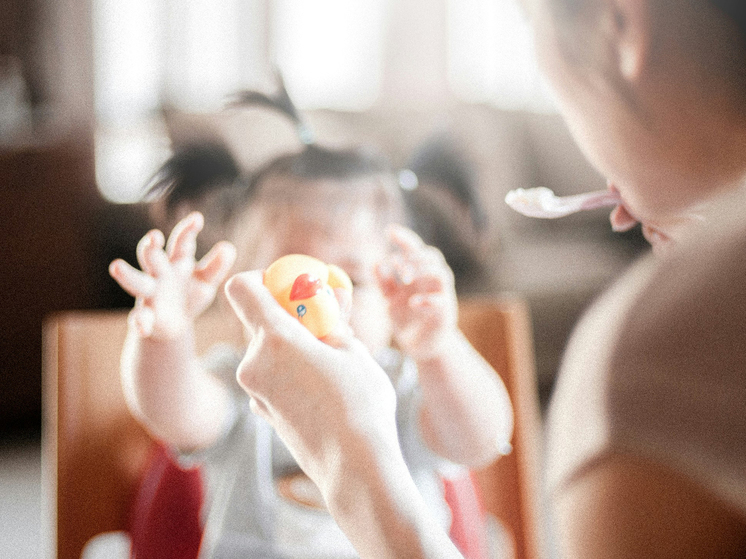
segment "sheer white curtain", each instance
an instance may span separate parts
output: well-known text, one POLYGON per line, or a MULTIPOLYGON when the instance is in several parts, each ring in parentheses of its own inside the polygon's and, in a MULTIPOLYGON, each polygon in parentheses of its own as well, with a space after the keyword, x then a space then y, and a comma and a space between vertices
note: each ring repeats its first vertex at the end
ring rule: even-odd
POLYGON ((291 96, 303 108, 330 108, 346 110, 364 110, 371 107, 378 98, 381 84, 387 0, 278 0, 274 3, 271 33, 273 58, 283 73, 291 96))
POLYGON ((137 201, 148 178, 168 154, 168 139, 158 113, 163 104, 188 112, 212 112, 220 110, 227 95, 241 88, 262 88, 270 86, 272 68, 279 68, 296 103, 303 109, 324 108, 359 111, 376 104, 421 106, 429 98, 431 105, 454 99, 490 103, 506 109, 552 110, 532 59, 530 35, 514 0, 91 0, 94 50, 94 84, 97 124, 96 139, 96 172, 100 189, 108 199, 119 202, 137 201))
POLYGON ((266 0, 92 0, 94 51, 94 84, 97 124, 95 141, 97 182, 104 196, 115 202, 133 202, 140 198, 143 186, 158 166, 168 156, 169 142, 158 111, 163 104, 187 111, 206 112, 219 110, 228 94, 242 87, 258 87, 268 66, 266 42, 266 0))
POLYGON ((94 40, 94 83, 97 116, 96 153, 97 180, 102 193, 113 202, 132 202, 140 198, 142 186, 168 153, 168 141, 158 113, 162 103, 188 112, 211 112, 220 110, 227 95, 241 88, 260 88, 269 82, 273 66, 281 69, 291 94, 301 108, 327 108, 363 111, 375 102, 379 94, 382 71, 386 0, 126 0, 92 0, 94 40))
POLYGON ((504 109, 516 109, 540 112, 554 112, 555 108, 548 87, 540 75, 535 61, 530 28, 516 0, 448 0, 447 25, 448 78, 450 87, 456 96, 466 101, 488 103, 504 109))
POLYGON ((148 174, 153 172, 159 159, 168 147, 158 127, 158 121, 150 118, 159 107, 164 64, 164 38, 161 32, 161 23, 164 18, 164 5, 146 0, 130 0, 126 3, 107 0, 95 0, 93 4, 94 90, 96 115, 95 152, 97 182, 103 195, 112 201, 129 202, 137 199, 148 174))

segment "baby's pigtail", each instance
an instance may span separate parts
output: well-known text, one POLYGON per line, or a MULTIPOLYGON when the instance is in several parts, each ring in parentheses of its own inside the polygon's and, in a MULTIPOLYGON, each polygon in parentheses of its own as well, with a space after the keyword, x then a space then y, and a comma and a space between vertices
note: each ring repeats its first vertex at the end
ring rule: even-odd
POLYGON ((187 145, 178 148, 156 173, 146 187, 146 200, 153 200, 163 197, 167 213, 172 213, 181 202, 196 202, 209 192, 234 185, 240 175, 239 167, 230 150, 222 143, 215 141, 187 145))
MULTIPOLYGON (((417 148, 409 161, 407 167, 416 177, 416 184, 425 184, 433 188, 440 189, 452 196, 459 204, 468 209, 474 229, 481 232, 486 225, 487 220, 476 187, 476 172, 471 162, 457 149, 453 140, 448 135, 439 135, 427 141, 417 148)), ((414 192, 415 188, 410 187, 410 192, 414 192)))
POLYGON ((491 289, 487 266, 488 223, 476 187, 476 173, 472 164, 456 147, 454 142, 449 136, 439 135, 421 145, 412 156, 406 169, 400 172, 399 181, 404 197, 411 226, 427 244, 437 247, 443 254, 455 277, 457 292, 480 291, 491 289))
POLYGON ((257 91, 249 90, 238 91, 229 101, 227 107, 263 106, 277 111, 288 118, 295 124, 300 141, 307 146, 315 144, 315 138, 313 132, 302 117, 299 111, 288 94, 281 75, 278 72, 277 77, 278 87, 277 92, 273 95, 268 95, 257 91))

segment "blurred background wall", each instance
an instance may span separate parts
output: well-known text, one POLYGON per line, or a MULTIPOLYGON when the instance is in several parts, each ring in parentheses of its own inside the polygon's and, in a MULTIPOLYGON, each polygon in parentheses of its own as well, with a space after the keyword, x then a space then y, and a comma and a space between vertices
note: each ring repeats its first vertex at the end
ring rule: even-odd
POLYGON ((248 159, 272 134, 243 118, 220 112, 226 96, 239 88, 272 89, 274 67, 282 71, 291 95, 308 114, 321 142, 375 142, 402 167, 417 145, 436 134, 449 134, 473 163, 490 225, 491 267, 495 280, 486 291, 521 291, 532 305, 541 393, 549 394, 562 347, 571 326, 589 300, 644 247, 637 232, 612 236, 603 211, 547 224, 512 214, 501 202, 511 188, 546 185, 563 194, 605 187, 603 179, 588 166, 571 140, 533 63, 530 37, 514 0, 19 0, 0 0, 0 223, 2 254, 0 282, 4 299, 0 312, 0 430, 4 435, 22 428, 39 429, 41 402, 41 328, 44 317, 57 310, 123 307, 131 302, 107 276, 107 263, 117 256, 133 261, 135 244, 147 227, 147 211, 137 203, 143 184, 167 156, 173 143, 217 134, 248 159))

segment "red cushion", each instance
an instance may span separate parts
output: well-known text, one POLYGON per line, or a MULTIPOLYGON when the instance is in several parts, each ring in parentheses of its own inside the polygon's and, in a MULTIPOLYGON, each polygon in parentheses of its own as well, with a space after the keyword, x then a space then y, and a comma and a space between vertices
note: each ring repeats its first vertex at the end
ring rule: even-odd
POLYGON ((174 461, 165 447, 156 443, 153 447, 134 500, 130 515, 130 533, 132 542, 131 559, 197 559, 202 533, 200 511, 204 497, 202 473, 200 468, 182 469, 174 461))
POLYGON ((471 474, 467 472, 461 476, 442 479, 444 487, 444 496, 453 516, 449 535, 456 546, 466 559, 488 559, 488 548, 486 536, 486 519, 484 509, 477 486, 471 474))

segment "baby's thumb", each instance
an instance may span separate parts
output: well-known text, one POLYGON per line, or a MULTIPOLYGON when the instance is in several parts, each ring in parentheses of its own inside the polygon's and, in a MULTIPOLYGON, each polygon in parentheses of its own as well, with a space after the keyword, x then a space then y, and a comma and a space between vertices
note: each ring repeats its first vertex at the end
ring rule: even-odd
POLYGON ((155 314, 152 309, 144 306, 135 306, 130 313, 128 318, 131 326, 135 328, 140 337, 145 338, 149 337, 153 334, 155 325, 155 314))

